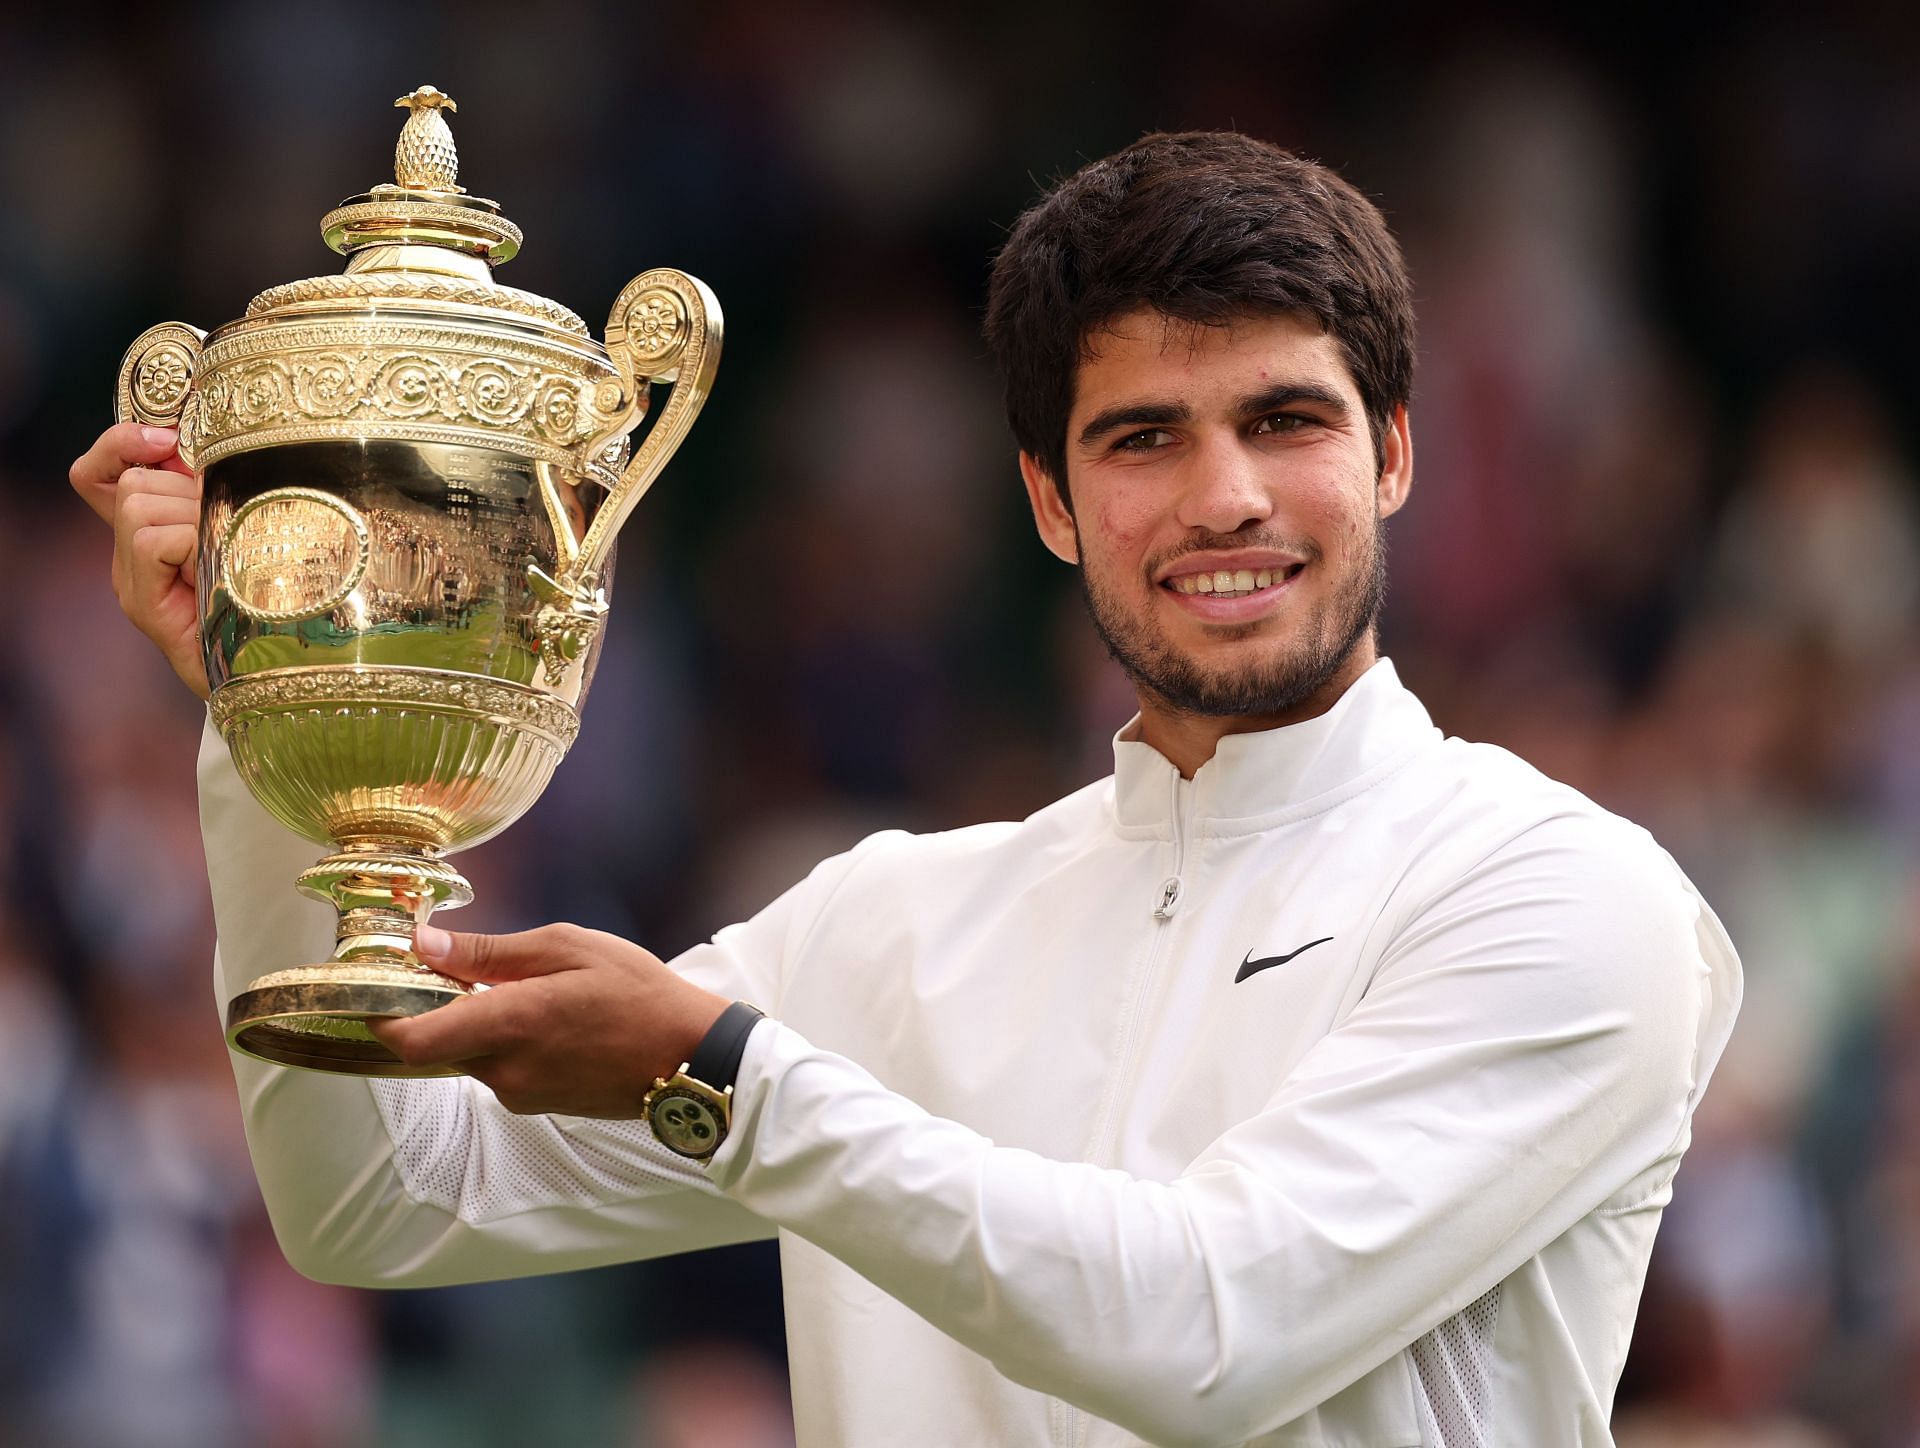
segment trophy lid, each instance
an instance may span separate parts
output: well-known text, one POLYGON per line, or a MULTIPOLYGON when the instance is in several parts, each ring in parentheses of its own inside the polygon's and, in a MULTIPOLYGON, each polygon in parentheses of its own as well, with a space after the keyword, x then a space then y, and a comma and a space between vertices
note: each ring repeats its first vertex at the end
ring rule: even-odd
POLYGON ((519 249, 523 233, 500 214, 497 202, 470 195, 457 183, 458 161, 456 146, 443 113, 458 111, 453 98, 431 85, 424 85, 393 103, 410 111, 395 148, 395 183, 375 186, 368 193, 350 198, 322 219, 323 237, 330 248, 347 255, 374 246, 429 245, 480 258, 490 266, 512 259, 519 249))
POLYGON ((246 309, 248 319, 299 304, 382 297, 495 307, 537 319, 566 332, 584 336, 588 331, 579 316, 552 300, 492 282, 491 269, 518 254, 522 240, 520 228, 500 214, 499 203, 470 193, 458 183, 458 154, 445 114, 458 111, 452 96, 425 84, 393 103, 409 112, 395 147, 395 180, 345 200, 321 219, 322 238, 330 248, 348 257, 346 273, 276 286, 256 296, 246 309))

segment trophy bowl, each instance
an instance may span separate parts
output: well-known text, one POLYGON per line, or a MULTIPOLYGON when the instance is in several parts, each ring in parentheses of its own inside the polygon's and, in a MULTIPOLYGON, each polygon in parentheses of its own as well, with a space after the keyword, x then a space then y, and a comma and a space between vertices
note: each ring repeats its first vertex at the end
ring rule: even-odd
POLYGON ((458 187, 447 96, 428 85, 395 103, 410 110, 396 150, 396 182, 345 201, 322 220, 323 238, 349 259, 345 273, 272 287, 212 334, 172 321, 143 332, 124 357, 115 396, 118 419, 180 428, 180 456, 201 478, 197 594, 213 721, 248 787, 275 819, 331 852, 298 877, 297 888, 336 907, 337 947, 327 962, 293 964, 252 981, 229 1005, 227 1039, 239 1051, 275 1063, 350 1075, 457 1075, 456 1067, 408 1068, 371 1034, 367 1021, 430 1010, 472 989, 425 967, 412 952, 413 932, 435 910, 470 903, 472 888, 445 857, 508 828, 541 794, 574 738, 600 644, 617 531, 685 435, 711 387, 721 340, 720 306, 702 282, 670 268, 645 272, 620 291, 602 345, 566 307, 493 282, 490 269, 517 253, 522 235, 497 206, 458 187), (637 448, 629 448, 656 382, 672 388, 637 448))

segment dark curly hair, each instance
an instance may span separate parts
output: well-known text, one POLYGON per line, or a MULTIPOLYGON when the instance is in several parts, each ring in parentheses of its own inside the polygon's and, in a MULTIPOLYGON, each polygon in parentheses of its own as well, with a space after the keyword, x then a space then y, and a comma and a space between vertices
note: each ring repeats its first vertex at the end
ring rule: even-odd
POLYGON ((1411 397, 1415 336, 1410 282, 1397 244, 1378 208, 1331 170, 1265 142, 1232 132, 1155 133, 1074 173, 1019 218, 992 269, 985 324, 986 340, 1004 376, 1008 419, 1019 447, 1040 462, 1066 500, 1066 430, 1079 366, 1101 328, 1141 306, 1190 323, 1221 324, 1243 317, 1289 313, 1311 318, 1337 341, 1361 397, 1378 461, 1383 434, 1395 407, 1411 397))

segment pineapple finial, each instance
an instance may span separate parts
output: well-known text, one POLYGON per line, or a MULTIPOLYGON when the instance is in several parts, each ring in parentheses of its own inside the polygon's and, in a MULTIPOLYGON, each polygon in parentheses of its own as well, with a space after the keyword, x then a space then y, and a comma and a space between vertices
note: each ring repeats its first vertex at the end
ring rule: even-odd
POLYGON ((396 100, 395 106, 410 109, 396 146, 395 169, 397 183, 406 188, 463 191, 456 183, 458 160, 452 134, 441 112, 458 110, 453 98, 430 84, 396 100))

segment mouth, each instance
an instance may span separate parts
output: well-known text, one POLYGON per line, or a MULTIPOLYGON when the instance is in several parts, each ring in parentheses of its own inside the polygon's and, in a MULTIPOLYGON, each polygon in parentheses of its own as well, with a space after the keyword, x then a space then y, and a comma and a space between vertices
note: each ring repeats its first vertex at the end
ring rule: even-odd
POLYGON ((1205 596, 1225 600, 1246 598, 1283 587, 1305 567, 1304 563, 1293 563, 1273 567, 1259 568, 1218 569, 1178 573, 1163 579, 1160 586, 1177 594, 1189 597, 1205 596))
POLYGON ((1309 562, 1283 553, 1249 550, 1240 557, 1202 554, 1178 561, 1157 582, 1177 610, 1205 626, 1240 627, 1257 623, 1286 609, 1294 585, 1309 562))

